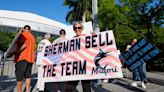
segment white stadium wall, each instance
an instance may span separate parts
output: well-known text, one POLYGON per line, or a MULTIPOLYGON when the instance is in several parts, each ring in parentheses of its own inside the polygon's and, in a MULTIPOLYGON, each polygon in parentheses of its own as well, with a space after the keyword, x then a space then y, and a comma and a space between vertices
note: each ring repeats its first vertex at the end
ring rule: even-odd
MULTIPOLYGON (((48 33, 52 34, 59 35, 59 31, 62 29, 65 29, 67 34, 66 36, 67 38, 71 38, 76 35, 74 34, 76 33, 74 33, 72 25, 66 25, 64 24, 51 19, 46 18, 36 14, 26 12, 16 11, 0 10, 0 26, 4 26, 19 27, 23 27, 25 25, 30 25, 32 30, 35 31, 39 32, 48 33)), ((83 33, 86 34, 91 34, 89 33, 93 31, 92 24, 92 22, 85 22, 87 23, 83 23, 84 27, 84 29, 83 33)))
POLYGON ((26 12, 15 11, 1 10, 0 11, 0 25, 4 26, 19 27, 23 27, 25 25, 30 25, 32 30, 40 32, 45 32, 43 33, 47 32, 49 33, 58 35, 60 30, 60 29, 64 29, 66 30, 68 26, 64 24, 50 19, 40 16, 39 15, 26 12))

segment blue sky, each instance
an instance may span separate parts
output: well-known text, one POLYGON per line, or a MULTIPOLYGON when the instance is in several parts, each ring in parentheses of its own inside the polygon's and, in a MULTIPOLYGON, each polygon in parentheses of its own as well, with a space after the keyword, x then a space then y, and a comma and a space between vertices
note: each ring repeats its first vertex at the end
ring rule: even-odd
POLYGON ((48 18, 58 21, 62 23, 66 24, 65 18, 68 11, 68 7, 67 7, 63 5, 64 1, 65 0, 0 0, 0 10, 8 10, 21 11, 34 13, 48 18))

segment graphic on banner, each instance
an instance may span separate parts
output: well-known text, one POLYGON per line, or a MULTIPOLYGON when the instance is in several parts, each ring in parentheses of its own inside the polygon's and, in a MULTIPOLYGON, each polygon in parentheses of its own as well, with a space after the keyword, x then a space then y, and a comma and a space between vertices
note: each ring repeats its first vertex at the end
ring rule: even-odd
MULTIPOLYGON (((103 70, 105 75, 109 72, 111 72, 109 70, 114 70, 112 69, 108 69, 108 70, 109 71, 105 71, 107 70, 106 68, 108 64, 104 65, 105 66, 100 65, 100 61, 105 57, 111 55, 109 53, 111 52, 104 52, 104 51, 100 49, 99 52, 94 59, 94 61, 96 66, 97 67, 92 69, 92 74, 96 72, 97 74, 98 69, 102 69, 103 70)), ((115 72, 117 72, 116 70, 115 72)), ((113 72, 114 72, 115 71, 113 71, 113 72)))
MULTIPOLYGON (((103 52, 104 51, 100 49, 99 52, 94 59, 96 67, 97 68, 102 68, 103 69, 102 65, 101 67, 99 63, 101 59, 107 56, 108 55, 110 54, 103 52)), ((107 66, 106 64, 105 67, 107 66)))

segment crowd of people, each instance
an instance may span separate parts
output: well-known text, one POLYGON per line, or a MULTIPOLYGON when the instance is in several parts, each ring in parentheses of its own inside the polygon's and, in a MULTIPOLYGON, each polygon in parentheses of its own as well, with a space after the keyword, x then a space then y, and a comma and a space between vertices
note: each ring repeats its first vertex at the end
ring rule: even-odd
MULTIPOLYGON (((26 80, 26 92, 30 92, 31 74, 32 64, 35 62, 34 57, 35 39, 32 33, 31 34, 31 30, 30 26, 26 25, 25 25, 19 38, 19 41, 16 42, 17 46, 18 46, 16 51, 11 54, 14 54, 15 56, 14 62, 16 63, 15 66, 15 73, 17 81, 17 92, 22 92, 22 86, 24 77, 26 80)), ((145 63, 140 66, 132 71, 133 79, 131 86, 137 86, 139 82, 145 90, 146 88, 145 83, 147 83, 146 68, 146 63, 145 63)), ((36 63, 38 66, 38 71, 41 69, 42 62, 42 58, 39 56, 42 56, 44 53, 46 46, 50 45, 51 43, 48 39, 52 36, 48 33, 47 32, 44 36, 44 39, 39 42, 37 50, 37 58, 36 63)), ((66 82, 58 82, 53 86, 57 89, 53 92, 62 92, 63 89, 64 91, 65 92, 73 92, 73 90, 76 90, 76 86, 77 86, 79 81, 68 81, 66 82), (61 88, 61 85, 64 85, 64 89, 61 88)), ((83 92, 91 92, 91 83, 93 83, 95 88, 96 86, 97 88, 97 80, 81 80, 82 85, 83 89, 83 92)), ((84 27, 81 22, 75 22, 73 25, 73 29, 76 35, 73 37, 79 37, 84 36, 83 31, 84 27)), ((65 36, 66 36, 66 31, 63 29, 61 29, 59 33, 60 36, 52 42, 54 44, 59 43, 67 39, 65 36)), ((127 47, 125 51, 129 51, 129 50, 137 41, 137 39, 132 39, 129 45, 127 45, 127 47)), ((38 82, 37 84, 37 88, 42 85, 38 82)), ((38 73, 38 78, 41 79, 41 74, 38 73)), ((106 83, 109 80, 105 80, 106 83)), ((94 32, 93 34, 95 34, 94 32)))

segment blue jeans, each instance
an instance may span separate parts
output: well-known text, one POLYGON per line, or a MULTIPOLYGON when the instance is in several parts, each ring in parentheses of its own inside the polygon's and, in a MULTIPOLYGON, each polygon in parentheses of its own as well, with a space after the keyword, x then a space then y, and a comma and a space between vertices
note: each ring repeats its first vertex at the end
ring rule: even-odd
POLYGON ((147 77, 146 64, 147 63, 143 63, 143 69, 144 75, 145 77, 143 78, 145 78, 144 81, 148 81, 147 77))
POLYGON ((132 72, 134 82, 135 81, 140 81, 141 80, 139 74, 137 67, 136 70, 135 68, 132 72))
POLYGON ((147 80, 146 75, 146 64, 145 63, 141 65, 132 71, 133 75, 133 80, 136 81, 140 81, 138 80, 143 81, 147 80))

